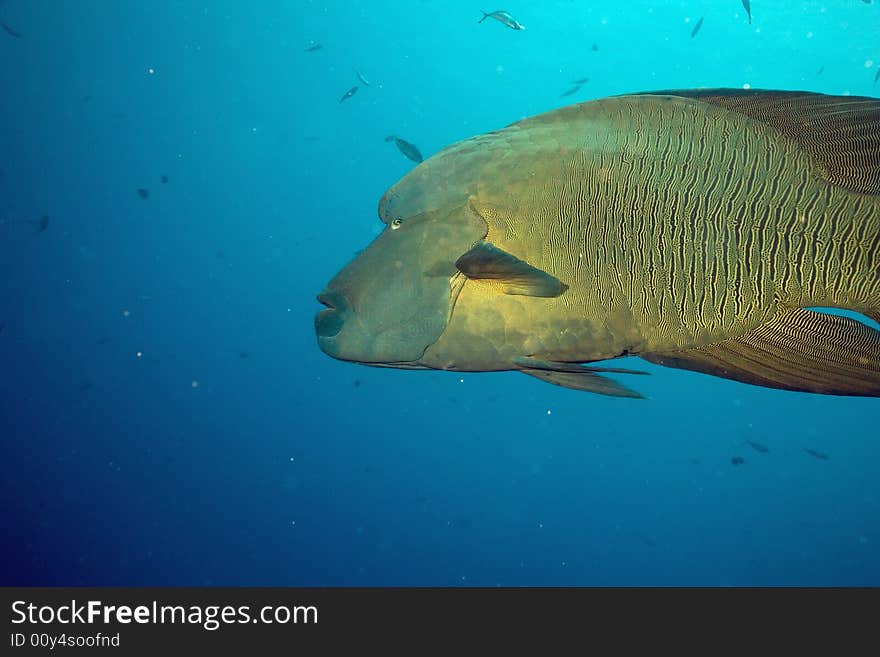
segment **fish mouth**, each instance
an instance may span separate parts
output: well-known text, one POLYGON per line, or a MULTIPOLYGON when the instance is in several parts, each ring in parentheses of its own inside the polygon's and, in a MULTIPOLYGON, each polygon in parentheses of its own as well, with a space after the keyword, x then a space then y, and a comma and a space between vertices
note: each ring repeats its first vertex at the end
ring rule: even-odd
POLYGON ((345 317, 348 304, 342 295, 329 290, 325 290, 317 295, 317 301, 327 307, 318 313, 315 318, 315 329, 319 338, 327 339, 331 339, 337 336, 341 331, 345 322, 345 317))

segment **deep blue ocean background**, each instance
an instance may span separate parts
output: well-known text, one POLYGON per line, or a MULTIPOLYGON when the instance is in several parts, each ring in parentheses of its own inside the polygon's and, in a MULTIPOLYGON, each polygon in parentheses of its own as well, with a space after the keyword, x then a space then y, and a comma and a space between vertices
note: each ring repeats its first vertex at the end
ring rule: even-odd
POLYGON ((481 4, 469 0, 328 2, 196 0, 6 0, 1 6, 0 82, 0 431, 2 435, 2 585, 880 585, 880 401, 782 392, 630 361, 653 376, 625 381, 649 397, 645 402, 568 391, 517 373, 464 374, 376 369, 335 361, 318 350, 313 327, 317 291, 382 228, 376 210, 380 195, 414 165, 383 138, 397 133, 429 155, 451 143, 572 102, 633 91, 727 85, 880 96, 880 3, 836 0, 785 3, 753 0, 751 26, 740 1, 512 2, 505 6, 527 29, 515 32, 490 19, 478 25, 481 4), (357 83, 356 69, 372 83, 341 104, 341 94, 357 83), (590 79, 576 95, 560 96, 583 76, 590 79))

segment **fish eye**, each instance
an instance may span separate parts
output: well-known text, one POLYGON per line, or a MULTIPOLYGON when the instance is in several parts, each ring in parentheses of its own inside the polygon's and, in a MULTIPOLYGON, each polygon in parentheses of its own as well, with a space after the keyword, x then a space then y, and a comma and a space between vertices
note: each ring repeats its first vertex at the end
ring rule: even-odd
POLYGON ((395 218, 391 223, 390 225, 392 230, 396 230, 400 227, 402 223, 400 218, 395 218))

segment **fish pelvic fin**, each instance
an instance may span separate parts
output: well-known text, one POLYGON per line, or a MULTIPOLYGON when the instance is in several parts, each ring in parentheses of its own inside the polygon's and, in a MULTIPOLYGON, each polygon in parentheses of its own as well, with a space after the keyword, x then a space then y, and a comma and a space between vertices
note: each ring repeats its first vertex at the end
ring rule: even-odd
MULTIPOLYGON (((755 385, 780 389, 832 395, 880 397, 880 332, 854 319, 799 308, 782 311, 771 320, 741 336, 699 348, 639 354, 647 361, 669 367, 700 372, 755 385)), ((873 317, 880 317, 879 311, 873 317)))
POLYGON ((519 371, 551 384, 571 389, 617 397, 644 399, 642 394, 598 373, 616 373, 646 375, 648 372, 618 368, 606 368, 586 366, 575 363, 558 362, 526 357, 519 357, 512 362, 520 368, 519 371))
POLYGON ((580 373, 552 371, 540 369, 530 369, 524 368, 519 371, 548 383, 566 388, 610 396, 638 399, 645 399, 640 393, 624 386, 611 379, 586 370, 580 373))

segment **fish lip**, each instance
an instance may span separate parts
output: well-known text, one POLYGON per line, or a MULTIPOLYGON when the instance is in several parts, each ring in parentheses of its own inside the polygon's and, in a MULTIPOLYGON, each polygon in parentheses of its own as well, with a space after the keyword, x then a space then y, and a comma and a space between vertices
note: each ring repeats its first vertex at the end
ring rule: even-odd
POLYGON ((315 315, 315 329, 322 344, 331 344, 341 332, 351 313, 351 307, 344 295, 332 289, 325 288, 317 296, 317 301, 326 307, 315 315))
POLYGON ((330 309, 342 312, 352 308, 350 303, 343 293, 336 291, 331 288, 325 288, 316 297, 318 302, 330 309))
POLYGON ((323 291, 316 296, 318 302, 330 309, 335 309, 334 305, 333 300, 330 296, 326 291, 323 291))
POLYGON ((344 326, 345 320, 341 312, 334 308, 329 307, 318 312, 315 317, 314 322, 315 329, 319 342, 322 347, 332 345, 344 326))

